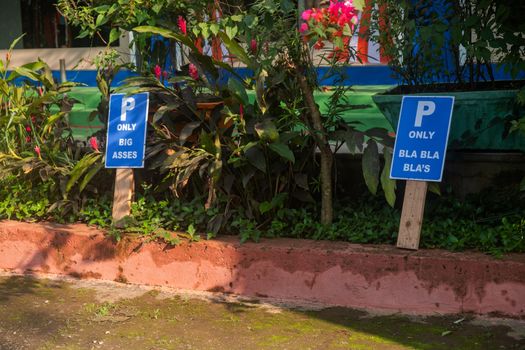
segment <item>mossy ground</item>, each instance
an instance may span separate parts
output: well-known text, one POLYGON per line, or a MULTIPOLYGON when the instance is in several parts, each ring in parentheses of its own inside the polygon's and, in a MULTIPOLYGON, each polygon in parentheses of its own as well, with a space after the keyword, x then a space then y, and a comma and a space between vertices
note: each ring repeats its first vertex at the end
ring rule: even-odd
POLYGON ((525 349, 525 341, 508 336, 512 329, 504 325, 492 326, 473 325, 468 315, 460 322, 463 316, 444 317, 410 318, 398 315, 374 316, 360 311, 336 308, 314 311, 305 311, 273 307, 255 303, 233 303, 163 292, 107 284, 39 279, 28 277, 0 276, 0 349, 218 349, 437 349, 525 349))

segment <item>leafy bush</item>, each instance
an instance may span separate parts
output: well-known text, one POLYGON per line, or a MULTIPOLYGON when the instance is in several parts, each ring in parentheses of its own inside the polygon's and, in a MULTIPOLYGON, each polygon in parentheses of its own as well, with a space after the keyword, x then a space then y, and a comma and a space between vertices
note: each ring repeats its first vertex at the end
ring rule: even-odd
POLYGON ((0 123, 1 129, 0 156, 0 180, 15 176, 21 181, 34 182, 36 188, 42 183, 53 205, 65 212, 77 209, 81 193, 86 189, 97 191, 97 188, 89 187, 89 183, 102 168, 102 154, 98 151, 96 142, 92 142, 90 147, 73 139, 68 119, 68 115, 75 101, 67 97, 67 93, 74 84, 70 83, 57 84, 54 80, 50 69, 46 63, 39 61, 12 68, 10 64, 11 51, 20 38, 13 43, 4 60, 0 60, 0 123))

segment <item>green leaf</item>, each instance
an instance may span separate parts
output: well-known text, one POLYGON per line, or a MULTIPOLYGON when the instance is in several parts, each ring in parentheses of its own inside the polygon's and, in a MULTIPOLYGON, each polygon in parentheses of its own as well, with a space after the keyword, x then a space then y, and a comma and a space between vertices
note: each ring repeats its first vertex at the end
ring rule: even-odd
POLYGON ((268 145, 270 149, 285 159, 293 163, 295 162, 295 157, 293 153, 288 146, 282 143, 272 143, 268 145))
POLYGON ((428 185, 428 191, 440 196, 441 196, 440 184, 437 182, 429 182, 428 185))
POLYGON ((112 43, 118 40, 120 35, 120 33, 119 29, 115 28, 112 28, 109 37, 109 43, 112 43))
POLYGON ((228 89, 235 94, 236 98, 237 96, 240 102, 246 106, 249 105, 249 99, 246 90, 241 82, 237 79, 233 77, 230 77, 228 81, 228 89))
POLYGON ((213 35, 217 35, 219 32, 220 28, 219 24, 215 23, 212 23, 210 26, 210 30, 213 35))
POLYGON ((152 26, 139 26, 132 29, 139 33, 148 33, 161 35, 165 38, 173 39, 187 46, 196 51, 196 47, 190 38, 181 34, 163 28, 152 26))
POLYGON ((221 39, 231 54, 235 55, 236 57, 250 68, 253 68, 254 65, 247 52, 235 41, 230 38, 227 34, 223 32, 219 32, 219 35, 221 39))
POLYGON ((9 51, 12 51, 18 43, 25 35, 25 33, 23 34, 15 39, 14 39, 9 48, 9 51))
POLYGON ((260 213, 263 214, 264 214, 269 211, 272 210, 272 204, 270 202, 266 201, 265 201, 261 203, 260 202, 259 209, 260 213))
POLYGON ((243 16, 241 15, 234 15, 230 17, 231 20, 235 22, 241 22, 243 20, 243 16))
POLYGON ((237 26, 232 26, 234 27, 229 26, 225 28, 225 32, 229 39, 233 40, 237 34, 238 32, 238 30, 237 26))
POLYGON ((201 30, 201 34, 204 39, 208 39, 210 33, 209 32, 209 28, 207 23, 202 22, 198 24, 198 25, 201 30))
POLYGON ((260 148, 258 147, 252 147, 245 151, 245 155, 249 162, 258 169, 263 172, 266 173, 267 169, 266 164, 266 160, 264 154, 260 148))
POLYGON ((70 177, 66 185, 66 193, 70 191, 76 183, 81 176, 89 169, 89 167, 100 159, 102 155, 99 153, 90 153, 83 157, 73 168, 71 172, 70 177))
POLYGON ((189 137, 193 134, 194 130, 200 126, 201 125, 201 121, 195 121, 186 124, 181 131, 179 136, 180 144, 183 144, 186 140, 189 137))
POLYGON ((96 19, 95 25, 97 26, 95 27, 99 27, 106 23, 108 20, 108 18, 104 15, 106 14, 99 14, 96 19))
POLYGON ((525 177, 523 177, 520 183, 520 191, 523 191, 521 192, 525 191, 525 177))
POLYGON ((278 140, 279 138, 279 133, 277 128, 273 122, 269 119, 266 119, 259 123, 256 123, 254 127, 257 134, 261 140, 265 141, 274 142, 278 140))
POLYGON ((90 31, 88 30, 84 30, 83 32, 82 30, 76 38, 78 39, 81 39, 86 37, 90 35, 90 31))
POLYGON ((284 193, 280 193, 272 198, 271 202, 265 201, 259 204, 259 210, 261 214, 264 214, 275 208, 282 207, 282 206, 288 195, 288 193, 282 192, 284 193))
POLYGON ((104 163, 102 162, 101 162, 87 172, 79 186, 79 192, 82 192, 96 174, 104 167, 104 163))
POLYGON ((367 186, 370 192, 375 195, 377 191, 379 180, 380 165, 378 148, 377 143, 370 138, 363 153, 362 162, 362 167, 364 179, 367 186))
POLYGON ((385 197, 388 203, 392 207, 394 207, 396 198, 395 190, 397 185, 395 180, 390 179, 390 173, 392 158, 392 150, 389 148, 384 148, 383 152, 385 160, 385 164, 383 170, 381 174, 381 182, 385 197))

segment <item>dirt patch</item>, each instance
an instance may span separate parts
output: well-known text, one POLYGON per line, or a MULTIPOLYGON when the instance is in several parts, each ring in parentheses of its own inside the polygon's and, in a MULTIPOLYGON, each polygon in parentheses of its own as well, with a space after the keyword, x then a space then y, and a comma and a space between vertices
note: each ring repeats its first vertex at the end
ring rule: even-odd
POLYGON ((187 293, 166 289, 154 289, 149 287, 124 285, 111 282, 39 279, 16 276, 0 276, 0 349, 53 349, 57 348, 80 349, 332 349, 525 349, 525 339, 517 337, 525 327, 525 322, 514 320, 479 320, 467 315, 444 317, 410 318, 398 315, 375 315, 356 310, 337 308, 318 310, 299 310, 263 303, 256 299, 236 299, 232 296, 209 293, 187 293))

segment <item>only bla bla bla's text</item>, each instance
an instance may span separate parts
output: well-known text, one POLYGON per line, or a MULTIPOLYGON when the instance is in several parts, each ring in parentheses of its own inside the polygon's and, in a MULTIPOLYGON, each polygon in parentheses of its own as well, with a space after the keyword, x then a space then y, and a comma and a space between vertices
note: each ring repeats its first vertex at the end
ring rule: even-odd
POLYGON ((413 159, 417 158, 424 159, 440 159, 440 153, 437 151, 430 151, 422 150, 418 152, 417 150, 410 150, 403 149, 399 150, 398 155, 401 158, 409 158, 413 159))
POLYGON ((416 164, 404 163, 403 166, 403 172, 418 173, 430 173, 431 167, 429 164, 416 164))
POLYGON ((432 140, 436 133, 435 131, 419 131, 411 130, 410 132, 409 130, 408 137, 411 139, 417 139, 432 140))

